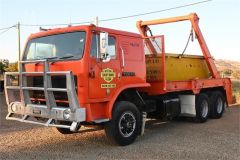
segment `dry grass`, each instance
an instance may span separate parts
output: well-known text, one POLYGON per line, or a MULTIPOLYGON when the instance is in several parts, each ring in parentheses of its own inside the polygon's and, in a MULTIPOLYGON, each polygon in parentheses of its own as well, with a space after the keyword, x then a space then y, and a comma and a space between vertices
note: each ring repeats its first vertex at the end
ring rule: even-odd
POLYGON ((240 104, 240 80, 238 79, 234 79, 236 80, 232 80, 232 85, 233 99, 233 103, 237 103, 240 104))

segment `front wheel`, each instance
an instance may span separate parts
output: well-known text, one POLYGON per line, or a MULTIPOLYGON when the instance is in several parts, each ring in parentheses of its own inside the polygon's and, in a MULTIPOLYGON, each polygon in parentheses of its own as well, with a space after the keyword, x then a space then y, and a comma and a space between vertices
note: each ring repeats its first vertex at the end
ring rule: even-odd
POLYGON ((114 142, 122 146, 128 145, 132 143, 137 137, 140 131, 140 113, 138 109, 133 103, 125 101, 119 101, 121 102, 116 102, 116 103, 112 112, 112 117, 111 121, 105 124, 105 131, 107 136, 114 142))

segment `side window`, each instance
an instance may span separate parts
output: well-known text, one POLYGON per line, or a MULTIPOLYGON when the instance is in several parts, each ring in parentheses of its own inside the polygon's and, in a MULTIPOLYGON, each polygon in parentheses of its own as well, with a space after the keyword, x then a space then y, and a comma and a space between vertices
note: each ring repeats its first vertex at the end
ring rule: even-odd
POLYGON ((108 40, 108 46, 107 53, 110 55, 111 59, 116 59, 116 41, 114 37, 110 36, 108 40))
POLYGON ((90 52, 91 57, 95 58, 99 58, 98 57, 99 54, 98 54, 100 50, 99 43, 100 39, 99 41, 100 38, 98 34, 94 33, 93 32, 91 43, 91 54, 90 52))
MULTIPOLYGON (((92 37, 91 48, 91 54, 90 52, 91 57, 97 58, 101 57, 99 56, 100 54, 100 38, 98 34, 94 33, 93 33, 92 37)), ((114 37, 110 36, 109 37, 108 42, 108 46, 107 53, 110 55, 111 59, 116 59, 116 41, 114 37)))

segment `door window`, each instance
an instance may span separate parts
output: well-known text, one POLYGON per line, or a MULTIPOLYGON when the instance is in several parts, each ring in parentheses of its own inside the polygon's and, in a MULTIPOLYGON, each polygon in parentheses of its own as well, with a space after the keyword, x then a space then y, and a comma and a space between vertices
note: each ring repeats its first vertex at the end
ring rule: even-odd
MULTIPOLYGON (((92 56, 90 57, 99 58, 100 58, 100 38, 99 34, 93 33, 92 38, 91 51, 90 55, 92 56)), ((116 41, 114 37, 113 36, 109 36, 108 43, 107 54, 109 54, 111 58, 112 59, 116 59, 116 41)))

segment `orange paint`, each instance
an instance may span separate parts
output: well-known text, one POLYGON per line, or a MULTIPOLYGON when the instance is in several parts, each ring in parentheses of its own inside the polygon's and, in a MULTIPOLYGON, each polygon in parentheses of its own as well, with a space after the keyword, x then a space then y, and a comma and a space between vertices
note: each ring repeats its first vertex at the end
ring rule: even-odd
MULTIPOLYGON (((77 94, 81 106, 86 108, 87 120, 89 122, 98 119, 111 119, 112 108, 117 97, 123 90, 131 88, 136 88, 137 90, 146 92, 150 95, 156 95, 179 91, 190 90, 195 94, 199 93, 200 90, 204 88, 209 88, 219 86, 223 86, 226 91, 228 103, 231 104, 232 100, 231 83, 230 79, 220 79, 212 58, 203 37, 198 25, 198 21, 199 19, 196 14, 189 14, 191 15, 166 19, 142 22, 143 21, 138 22, 137 25, 141 35, 133 33, 98 27, 92 25, 78 26, 54 29, 31 35, 28 40, 45 36, 69 32, 82 31, 86 31, 86 40, 84 52, 82 59, 74 60, 57 61, 51 64, 50 65, 50 71, 72 71, 77 78, 77 94), (185 20, 190 20, 197 37, 205 59, 213 77, 209 79, 167 82, 166 80, 165 63, 165 58, 162 57, 163 71, 163 82, 156 82, 148 83, 146 80, 146 68, 144 52, 143 39, 147 37, 146 30, 147 32, 148 25, 152 25, 182 21, 185 20), (90 56, 91 48, 91 44, 93 32, 97 33, 102 32, 108 32, 109 36, 115 37, 116 43, 115 49, 116 51, 116 58, 105 63, 100 60, 90 56), (102 76, 101 78, 101 72, 107 68, 111 69, 114 73, 113 79, 109 82, 106 82, 102 76), (102 87, 102 84, 113 84, 111 88, 107 89, 102 87), (124 52, 124 58, 121 53, 122 49, 124 52), (123 58, 125 65, 123 68, 123 58)), ((26 64, 26 72, 37 71, 42 71, 44 67, 40 64, 38 65, 32 64, 26 64)), ((152 54, 156 54, 154 48, 149 40, 146 40, 147 45, 152 54)), ((163 57, 165 52, 163 51, 163 57)))

